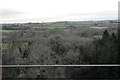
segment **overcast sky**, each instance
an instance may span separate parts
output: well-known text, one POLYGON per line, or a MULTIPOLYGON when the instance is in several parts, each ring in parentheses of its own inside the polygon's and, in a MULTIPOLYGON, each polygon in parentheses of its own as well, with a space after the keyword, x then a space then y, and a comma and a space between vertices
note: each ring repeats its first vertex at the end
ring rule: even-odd
POLYGON ((14 22, 12 23, 27 22, 40 22, 44 21, 45 22, 62 21, 75 21, 92 20, 100 20, 113 19, 117 19, 118 7, 118 1, 120 0, 0 0, 0 23, 9 23, 14 22))

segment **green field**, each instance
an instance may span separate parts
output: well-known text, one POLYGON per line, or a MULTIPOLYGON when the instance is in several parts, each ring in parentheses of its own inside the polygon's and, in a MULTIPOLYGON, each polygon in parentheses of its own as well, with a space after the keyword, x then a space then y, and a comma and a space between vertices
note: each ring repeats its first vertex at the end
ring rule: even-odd
POLYGON ((9 32, 13 32, 15 30, 0 30, 0 32, 8 33, 9 32))
POLYGON ((109 27, 91 27, 89 28, 98 29, 105 29, 109 27))
POLYGON ((32 27, 35 28, 47 28, 51 29, 58 28, 65 28, 69 26, 65 23, 46 23, 45 25, 35 26, 32 27))
POLYGON ((46 28, 50 29, 61 28, 66 28, 64 27, 57 27, 45 26, 35 26, 32 28, 46 28))

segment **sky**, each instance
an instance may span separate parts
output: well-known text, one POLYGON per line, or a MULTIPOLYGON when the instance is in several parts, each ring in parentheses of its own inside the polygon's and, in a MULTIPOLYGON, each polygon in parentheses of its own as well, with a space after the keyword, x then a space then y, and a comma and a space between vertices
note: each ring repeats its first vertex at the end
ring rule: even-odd
POLYGON ((93 20, 112 20, 117 19, 118 15, 118 4, 119 0, 0 0, 0 23, 16 23, 33 22, 46 22, 63 21, 76 21, 93 20))

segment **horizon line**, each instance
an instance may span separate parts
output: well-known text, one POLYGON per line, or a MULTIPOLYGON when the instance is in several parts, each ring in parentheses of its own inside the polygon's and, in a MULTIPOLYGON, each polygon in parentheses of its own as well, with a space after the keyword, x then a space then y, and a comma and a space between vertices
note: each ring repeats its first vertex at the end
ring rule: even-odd
POLYGON ((116 21, 120 19, 106 19, 100 20, 102 19, 98 20, 72 20, 68 21, 70 20, 65 20, 53 21, 34 21, 22 22, 0 22, 0 24, 20 24, 33 23, 49 23, 62 22, 81 22, 86 21, 84 22, 91 21, 109 21, 113 20, 114 21, 115 20, 116 21))

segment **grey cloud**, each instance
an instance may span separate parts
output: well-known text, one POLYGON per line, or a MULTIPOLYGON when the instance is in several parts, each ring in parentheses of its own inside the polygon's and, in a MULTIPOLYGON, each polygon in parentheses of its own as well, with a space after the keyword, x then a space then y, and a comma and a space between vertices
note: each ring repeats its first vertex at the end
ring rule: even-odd
POLYGON ((88 13, 73 13, 67 14, 64 16, 112 16, 116 15, 117 17, 117 11, 98 11, 100 12, 88 13))
POLYGON ((0 11, 0 18, 11 18, 25 13, 22 12, 17 10, 8 9, 2 8, 0 11))
MULTIPOLYGON (((38 22, 45 21, 45 22, 64 21, 64 20, 67 21, 72 21, 87 20, 106 20, 111 19, 109 20, 117 19, 117 15, 118 17, 117 12, 118 11, 103 11, 91 13, 71 13, 67 14, 54 17, 39 17, 35 18, 35 17, 31 18, 27 17, 29 18, 26 18, 22 16, 27 15, 26 13, 15 10, 3 9, 4 10, 0 10, 0 15, 1 13, 3 18, 4 16, 4 19, 2 20, 0 20, 1 23, 12 22, 12 23, 17 22, 38 22)), ((1 15, 0 17, 1 19, 1 15)))

